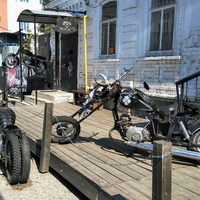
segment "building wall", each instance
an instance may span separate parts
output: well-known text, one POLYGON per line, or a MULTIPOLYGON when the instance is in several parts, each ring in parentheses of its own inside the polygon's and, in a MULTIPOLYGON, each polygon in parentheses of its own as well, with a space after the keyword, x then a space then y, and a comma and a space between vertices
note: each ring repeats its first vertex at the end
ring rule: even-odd
MULTIPOLYGON (((19 15, 23 10, 27 9, 36 10, 40 10, 42 9, 41 0, 7 0, 7 8, 8 26, 8 30, 12 32, 15 32, 19 30, 19 22, 18 24, 17 19, 19 15)), ((33 33, 33 24, 30 24, 30 29, 33 33)))
MULTIPOLYGON (((69 10, 74 10, 87 11, 87 43, 88 65, 88 74, 89 84, 93 82, 94 75, 100 72, 105 74, 112 78, 116 77, 121 74, 124 68, 135 67, 132 71, 126 78, 123 85, 130 85, 142 89, 144 81, 148 82, 151 89, 147 92, 153 95, 163 97, 167 96, 176 97, 176 92, 175 83, 176 81, 196 72, 200 70, 200 13, 199 14, 200 6, 199 0, 185 0, 177 0, 175 7, 175 24, 173 49, 169 55, 162 52, 160 52, 155 55, 149 53, 150 30, 151 14, 151 0, 118 0, 117 20, 116 57, 111 59, 100 58, 100 43, 101 21, 101 9, 103 4, 109 2, 109 0, 89 0, 89 5, 86 5, 84 0, 79 0, 61 1, 57 0, 52 2, 51 1, 51 6, 60 6, 69 10)), ((78 87, 84 86, 84 66, 83 25, 83 20, 79 20, 78 70, 78 87)), ((194 97, 195 89, 195 83, 193 82, 189 84, 189 95, 191 99, 194 97)), ((199 87, 197 92, 199 93, 199 87)))
POLYGON ((7 12, 7 0, 1 0, 0 3, 0 9, 1 7, 0 16, 0 31, 7 31, 8 27, 7 12))

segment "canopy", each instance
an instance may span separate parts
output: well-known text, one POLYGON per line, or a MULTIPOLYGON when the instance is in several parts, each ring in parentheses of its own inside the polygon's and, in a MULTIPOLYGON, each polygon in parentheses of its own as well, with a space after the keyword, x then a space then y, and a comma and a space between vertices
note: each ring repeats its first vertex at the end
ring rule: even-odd
POLYGON ((74 13, 57 11, 41 10, 31 10, 25 9, 27 10, 23 10, 19 15, 17 21, 20 22, 38 23, 51 24, 56 24, 56 19, 57 21, 58 17, 66 17, 79 18, 80 16, 78 14, 74 13))
MULTIPOLYGON (((47 24, 57 24, 57 22, 58 18, 62 18, 69 17, 76 19, 74 18, 80 18, 84 15, 82 14, 86 15, 86 12, 79 12, 67 11, 61 10, 63 11, 41 10, 33 10, 25 9, 27 10, 23 10, 19 15, 17 19, 17 22, 22 23, 20 22, 34 23, 34 36, 35 58, 36 56, 36 23, 47 24)), ((36 98, 36 105, 37 103, 37 87, 34 89, 36 90, 35 94, 36 98)), ((36 72, 35 81, 35 86, 36 84, 37 74, 36 72)), ((35 67, 37 70, 37 66, 35 61, 35 67)), ((21 86, 22 84, 22 79, 21 81, 21 86)), ((21 42, 20 40, 20 44, 21 46, 21 42)), ((57 60, 57 57, 56 55, 56 59, 57 60)), ((23 66, 21 65, 20 65, 21 67, 23 66)), ((85 15, 84 18, 85 20, 85 15)), ((22 74, 22 69, 21 72, 22 74)), ((59 75, 59 70, 58 73, 59 75)), ((58 62, 56 61, 56 63, 58 62)))

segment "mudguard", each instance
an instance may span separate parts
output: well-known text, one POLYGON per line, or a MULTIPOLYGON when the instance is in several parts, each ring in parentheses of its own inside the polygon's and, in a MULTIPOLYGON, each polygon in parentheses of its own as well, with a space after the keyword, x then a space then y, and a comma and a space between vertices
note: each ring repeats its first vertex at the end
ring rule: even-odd
POLYGON ((16 116, 14 112, 11 108, 6 107, 2 107, 1 109, 0 107, 0 125, 3 129, 4 128, 8 126, 13 126, 15 123, 16 116))

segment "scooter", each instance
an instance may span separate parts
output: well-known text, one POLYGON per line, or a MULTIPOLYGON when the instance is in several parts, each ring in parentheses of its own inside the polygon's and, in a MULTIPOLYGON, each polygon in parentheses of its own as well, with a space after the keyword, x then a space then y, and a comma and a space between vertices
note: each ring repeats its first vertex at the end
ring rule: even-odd
MULTIPOLYGON (((79 136, 81 128, 80 127, 80 123, 87 118, 94 112, 107 102, 113 99, 113 107, 112 111, 114 120, 114 127, 109 132, 109 136, 112 137, 112 133, 114 130, 118 132, 123 140, 128 141, 134 141, 140 143, 147 142, 152 142, 155 140, 164 140, 171 141, 173 145, 183 146, 190 150, 196 151, 200 152, 200 119, 193 115, 188 111, 180 112, 178 103, 168 106, 158 108, 150 97, 139 89, 129 87, 123 88, 121 82, 122 78, 133 69, 124 69, 124 73, 116 80, 108 80, 104 74, 100 74, 102 81, 95 79, 96 85, 94 89, 89 94, 84 105, 76 112, 70 116, 53 116, 53 127, 55 127, 52 132, 52 142, 63 143, 67 143, 72 142, 79 136), (143 126, 137 126, 131 121, 131 117, 127 114, 121 114, 119 117, 118 108, 118 102, 122 106, 129 109, 146 111, 148 122, 143 126), (98 103, 98 106, 94 109, 90 109, 94 103, 98 103), (78 114, 79 120, 74 119, 78 114)), ((148 84, 144 82, 144 87, 148 90, 149 88, 148 84)))
POLYGON ((21 183, 26 183, 29 177, 30 173, 30 165, 31 167, 30 158, 30 148, 28 138, 25 133, 21 130, 15 125, 15 121, 16 117, 15 113, 11 108, 7 106, 7 102, 5 101, 1 101, 0 104, 0 159, 4 166, 3 170, 8 181, 11 185, 21 183))

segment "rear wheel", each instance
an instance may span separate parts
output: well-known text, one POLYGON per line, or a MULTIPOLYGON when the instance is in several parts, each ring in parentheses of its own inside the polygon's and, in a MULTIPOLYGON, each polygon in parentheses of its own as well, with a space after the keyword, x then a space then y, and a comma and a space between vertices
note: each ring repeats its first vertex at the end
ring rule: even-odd
POLYGON ((68 143, 73 141, 79 136, 80 132, 80 125, 74 118, 65 116, 54 116, 52 122, 52 131, 51 140, 52 142, 61 143, 68 143))
MULTIPOLYGON (((192 135, 191 139, 191 143, 193 144, 197 144, 200 145, 200 130, 198 131, 192 135)), ((200 152, 200 147, 192 147, 189 149, 195 151, 200 152)))
POLYGON ((20 142, 21 150, 21 175, 19 181, 21 183, 23 183, 27 182, 28 178, 29 178, 31 165, 30 160, 30 148, 28 138, 23 132, 22 135, 20 142))
MULTIPOLYGON (((189 128, 189 130, 192 135, 190 141, 191 143, 197 145, 197 144, 200 145, 200 120, 198 120, 194 122, 189 128)), ((200 147, 195 147, 191 146, 190 145, 189 150, 200 152, 200 147)))
POLYGON ((11 133, 6 135, 5 146, 5 172, 7 179, 10 184, 17 184, 19 180, 19 178, 21 174, 21 153, 19 140, 17 136, 11 133))

